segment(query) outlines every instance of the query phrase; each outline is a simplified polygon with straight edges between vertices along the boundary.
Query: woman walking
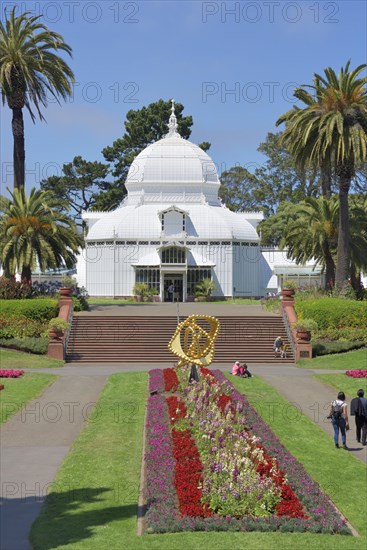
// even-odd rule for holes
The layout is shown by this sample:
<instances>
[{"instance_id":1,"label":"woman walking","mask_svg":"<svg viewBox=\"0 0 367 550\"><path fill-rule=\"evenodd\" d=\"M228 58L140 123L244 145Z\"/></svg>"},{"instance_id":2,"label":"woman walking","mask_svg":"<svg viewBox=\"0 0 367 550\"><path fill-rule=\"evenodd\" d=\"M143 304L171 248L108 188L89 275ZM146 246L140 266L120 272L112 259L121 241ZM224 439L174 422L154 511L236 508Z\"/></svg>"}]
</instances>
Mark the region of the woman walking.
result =
<instances>
[{"instance_id":1,"label":"woman walking","mask_svg":"<svg viewBox=\"0 0 367 550\"><path fill-rule=\"evenodd\" d=\"M331 418L334 431L334 437L335 447L339 449L339 429L341 433L342 445L344 449L347 449L346 442L346 430L349 430L349 422L348 417L347 404L345 401L345 396L344 392L339 392L336 400L331 403L331 407L330 412L328 418Z\"/></svg>"}]
</instances>

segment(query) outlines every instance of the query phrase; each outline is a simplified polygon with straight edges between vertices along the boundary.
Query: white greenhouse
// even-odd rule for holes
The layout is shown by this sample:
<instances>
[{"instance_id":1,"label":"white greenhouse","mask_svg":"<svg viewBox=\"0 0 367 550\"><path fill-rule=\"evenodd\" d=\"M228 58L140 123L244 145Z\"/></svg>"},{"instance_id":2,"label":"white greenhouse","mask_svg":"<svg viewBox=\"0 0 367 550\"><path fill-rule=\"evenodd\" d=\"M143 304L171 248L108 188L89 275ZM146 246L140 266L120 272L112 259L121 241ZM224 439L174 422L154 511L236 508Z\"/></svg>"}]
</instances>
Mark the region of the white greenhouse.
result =
<instances>
[{"instance_id":1,"label":"white greenhouse","mask_svg":"<svg viewBox=\"0 0 367 550\"><path fill-rule=\"evenodd\" d=\"M135 283L144 282L155 289L161 301L175 300L186 301L193 299L196 284L204 278L211 278L215 284L214 297L249 297L262 296L271 291L277 290L283 275L282 269L277 271L269 253L262 253L256 228L263 217L262 212L248 212L234 213L221 203L218 194L220 183L215 165L210 157L199 147L179 135L173 105L168 127L168 134L162 139L150 145L137 156L129 170L126 182L127 195L121 206L111 212L83 212L83 218L87 223L86 247L78 259L77 276L80 285L85 286L91 296L132 297ZM297 266L288 260L284 251L279 258L280 267L285 265L284 275L290 270L297 278ZM302 278L307 277L321 282L319 269L316 273L311 265L302 267ZM173 295L167 291L174 289Z\"/></svg>"}]
</instances>

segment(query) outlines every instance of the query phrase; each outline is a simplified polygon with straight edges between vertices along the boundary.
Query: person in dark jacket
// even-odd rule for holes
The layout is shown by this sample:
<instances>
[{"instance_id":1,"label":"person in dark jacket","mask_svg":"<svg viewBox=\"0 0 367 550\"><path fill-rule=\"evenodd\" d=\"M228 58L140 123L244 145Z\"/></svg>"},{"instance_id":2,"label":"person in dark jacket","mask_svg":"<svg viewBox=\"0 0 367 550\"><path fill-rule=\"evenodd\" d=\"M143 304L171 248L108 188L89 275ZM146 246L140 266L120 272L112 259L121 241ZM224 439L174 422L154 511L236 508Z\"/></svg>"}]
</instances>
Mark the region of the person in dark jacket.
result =
<instances>
[{"instance_id":1,"label":"person in dark jacket","mask_svg":"<svg viewBox=\"0 0 367 550\"><path fill-rule=\"evenodd\" d=\"M362 438L362 444L366 446L367 432L367 400L364 396L364 390L360 388L357 392L357 397L351 400L351 404L350 415L355 416L356 432L356 438L359 443L361 442L361 436Z\"/></svg>"}]
</instances>

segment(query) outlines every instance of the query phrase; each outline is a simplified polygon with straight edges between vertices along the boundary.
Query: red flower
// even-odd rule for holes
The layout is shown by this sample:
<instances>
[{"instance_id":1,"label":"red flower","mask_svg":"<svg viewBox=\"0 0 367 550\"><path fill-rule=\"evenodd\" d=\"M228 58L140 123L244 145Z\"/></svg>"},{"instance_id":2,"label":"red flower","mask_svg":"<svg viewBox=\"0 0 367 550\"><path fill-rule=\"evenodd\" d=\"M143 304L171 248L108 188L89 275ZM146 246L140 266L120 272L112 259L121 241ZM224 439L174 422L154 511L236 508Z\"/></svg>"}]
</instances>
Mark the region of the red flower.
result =
<instances>
[{"instance_id":1,"label":"red flower","mask_svg":"<svg viewBox=\"0 0 367 550\"><path fill-rule=\"evenodd\" d=\"M201 374L209 379L208 380L208 381L210 385L217 384L217 381L214 374L208 369L204 367L201 367L200 370Z\"/></svg>"},{"instance_id":2,"label":"red flower","mask_svg":"<svg viewBox=\"0 0 367 550\"><path fill-rule=\"evenodd\" d=\"M166 368L168 369L164 369L163 373L164 375L165 391L170 391L174 392L177 391L179 383L176 373L173 368Z\"/></svg>"},{"instance_id":3,"label":"red flower","mask_svg":"<svg viewBox=\"0 0 367 550\"><path fill-rule=\"evenodd\" d=\"M193 438L188 430L182 431L178 431L172 428L173 453L176 460L175 473L175 484L179 505L179 509L182 515L187 515L193 517L207 517L211 515L208 505L201 504L202 494L201 486L203 481L202 476L203 466L201 462L199 452Z\"/></svg>"},{"instance_id":4,"label":"red flower","mask_svg":"<svg viewBox=\"0 0 367 550\"><path fill-rule=\"evenodd\" d=\"M168 407L171 424L174 424L177 420L181 418L185 418L187 411L185 404L175 396L171 396L166 399Z\"/></svg>"}]
</instances>

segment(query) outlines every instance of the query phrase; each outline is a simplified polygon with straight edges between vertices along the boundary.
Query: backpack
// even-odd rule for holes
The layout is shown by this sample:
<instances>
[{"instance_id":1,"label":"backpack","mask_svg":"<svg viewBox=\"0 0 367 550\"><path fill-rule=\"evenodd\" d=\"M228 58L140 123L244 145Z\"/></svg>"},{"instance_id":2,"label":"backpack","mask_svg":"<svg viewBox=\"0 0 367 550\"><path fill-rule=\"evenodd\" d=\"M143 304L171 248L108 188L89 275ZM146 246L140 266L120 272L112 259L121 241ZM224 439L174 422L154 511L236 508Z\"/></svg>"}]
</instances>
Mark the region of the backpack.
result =
<instances>
[{"instance_id":1,"label":"backpack","mask_svg":"<svg viewBox=\"0 0 367 550\"><path fill-rule=\"evenodd\" d=\"M343 410L343 407L344 403L338 403L334 402L334 403L332 406L332 416L336 419L337 419L341 418Z\"/></svg>"}]
</instances>

